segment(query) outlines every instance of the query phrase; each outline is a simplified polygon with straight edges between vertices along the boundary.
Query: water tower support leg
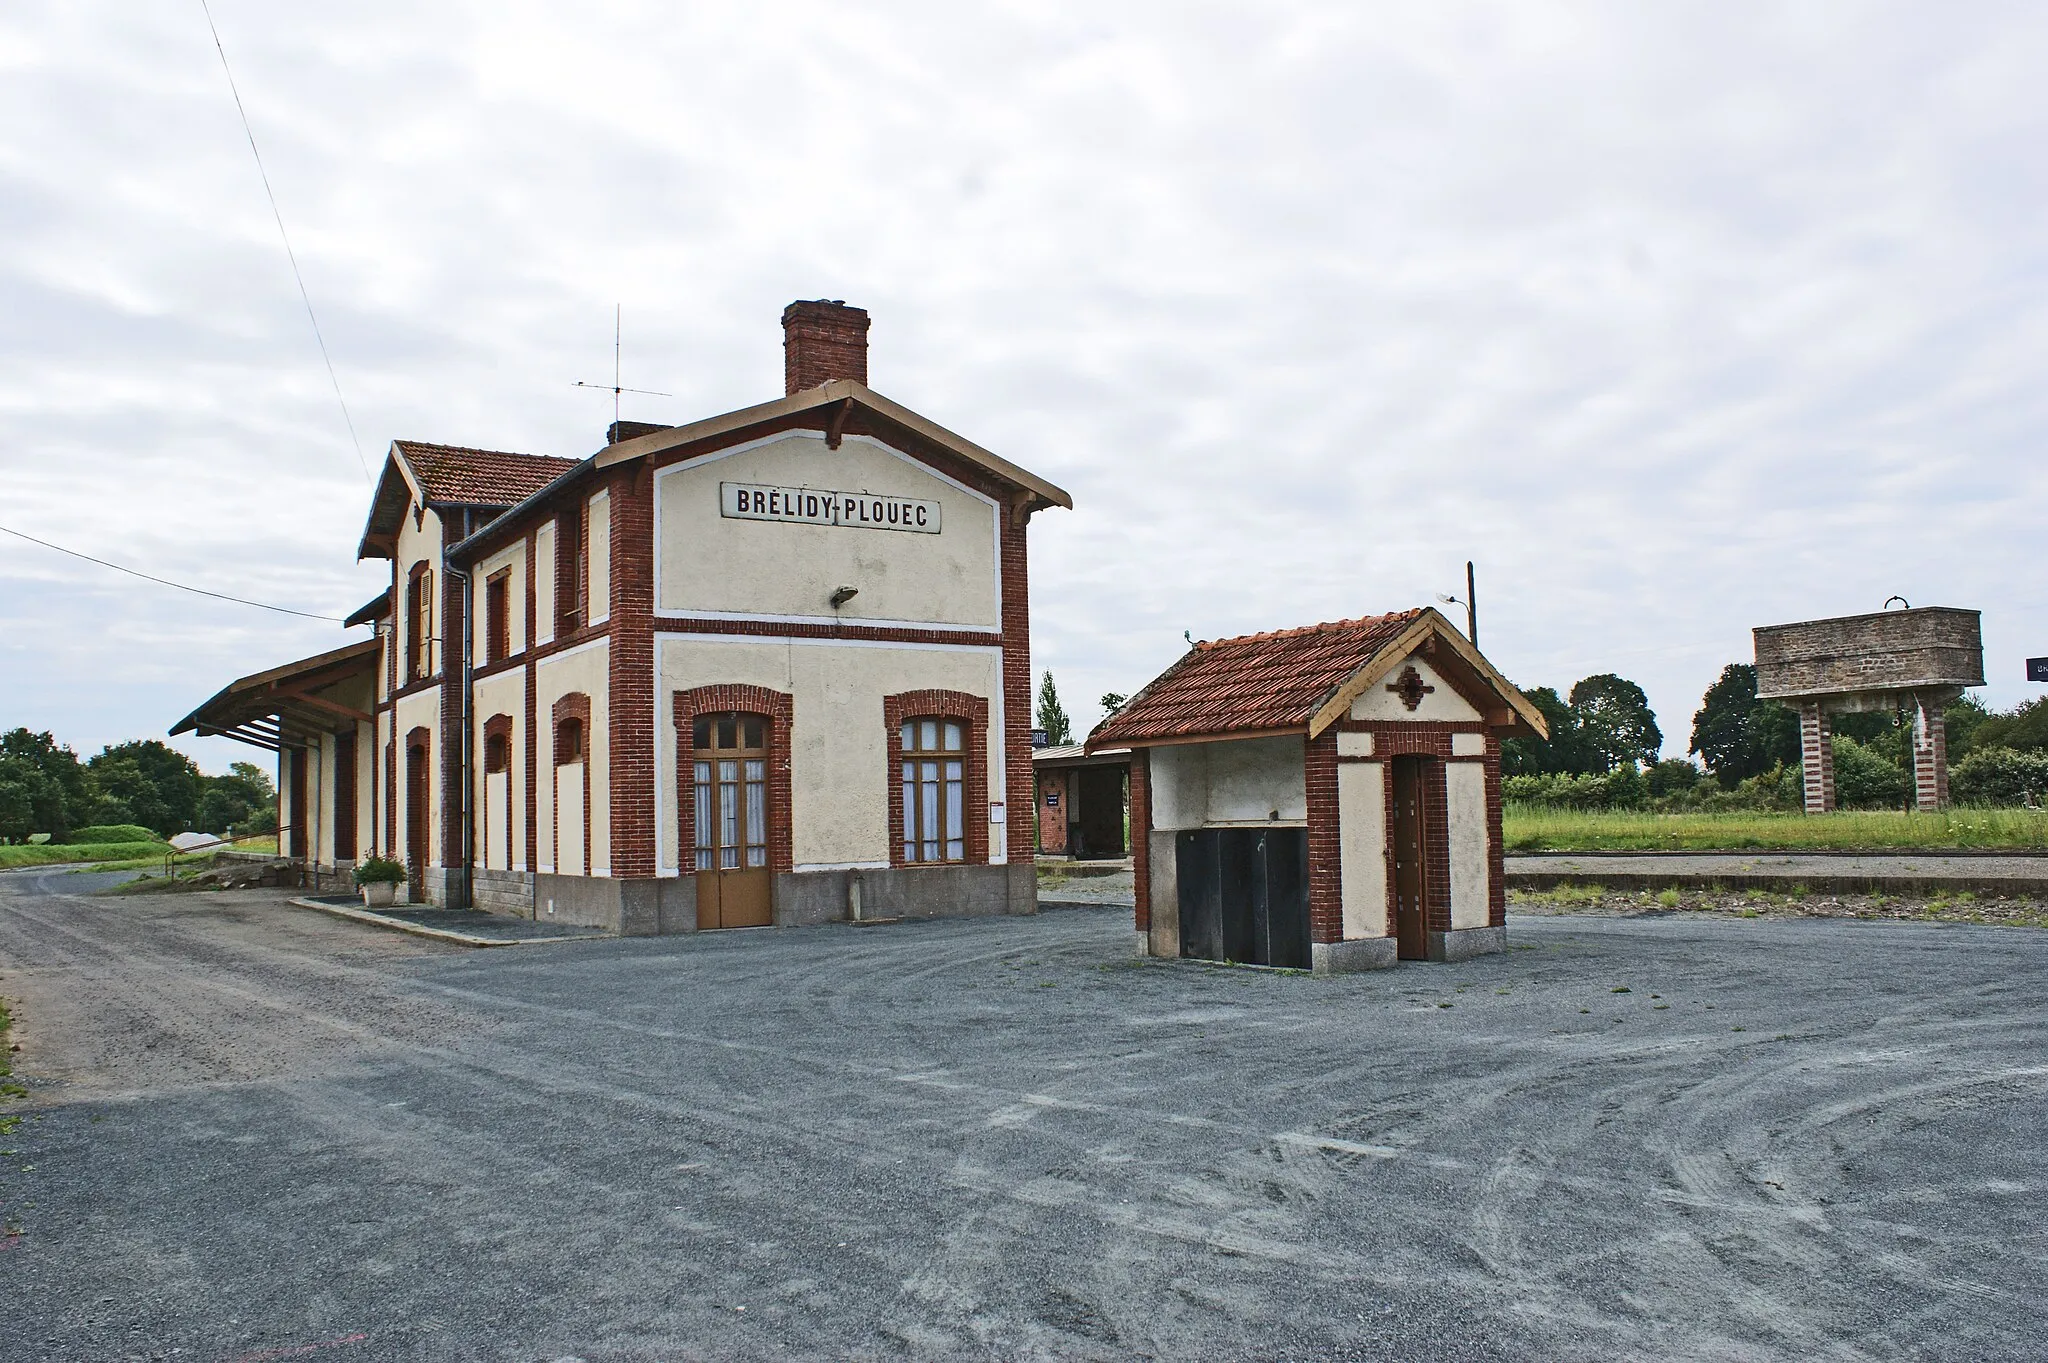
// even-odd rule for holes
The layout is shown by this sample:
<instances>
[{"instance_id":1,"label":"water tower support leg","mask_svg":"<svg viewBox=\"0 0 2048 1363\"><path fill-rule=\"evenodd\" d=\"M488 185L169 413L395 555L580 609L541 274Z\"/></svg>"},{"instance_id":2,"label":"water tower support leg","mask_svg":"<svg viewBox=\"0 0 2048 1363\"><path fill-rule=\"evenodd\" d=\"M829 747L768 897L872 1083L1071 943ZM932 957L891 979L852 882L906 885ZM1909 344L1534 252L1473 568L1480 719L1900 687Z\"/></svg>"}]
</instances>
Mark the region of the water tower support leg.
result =
<instances>
[{"instance_id":1,"label":"water tower support leg","mask_svg":"<svg viewBox=\"0 0 2048 1363\"><path fill-rule=\"evenodd\" d=\"M1833 768L1830 719L1817 703L1809 701L1800 707L1801 750L1805 813L1815 814L1833 811L1836 803L1835 777Z\"/></svg>"}]
</instances>

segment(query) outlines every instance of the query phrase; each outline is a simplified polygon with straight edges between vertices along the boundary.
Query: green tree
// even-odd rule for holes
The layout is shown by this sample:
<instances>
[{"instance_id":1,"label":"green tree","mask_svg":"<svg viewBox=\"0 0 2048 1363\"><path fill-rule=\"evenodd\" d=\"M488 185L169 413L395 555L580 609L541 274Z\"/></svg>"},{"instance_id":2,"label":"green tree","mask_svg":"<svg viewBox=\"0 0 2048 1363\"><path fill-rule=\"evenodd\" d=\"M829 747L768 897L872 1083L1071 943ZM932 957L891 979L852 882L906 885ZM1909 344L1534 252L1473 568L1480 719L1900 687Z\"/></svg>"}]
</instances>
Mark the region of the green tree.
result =
<instances>
[{"instance_id":1,"label":"green tree","mask_svg":"<svg viewBox=\"0 0 2048 1363\"><path fill-rule=\"evenodd\" d=\"M1952 760L1958 759L1974 749L1976 735L1984 721L1992 718L1992 713L1978 697L1965 693L1946 708L1944 715L1947 749Z\"/></svg>"},{"instance_id":2,"label":"green tree","mask_svg":"<svg viewBox=\"0 0 2048 1363\"><path fill-rule=\"evenodd\" d=\"M1644 767L1655 765L1663 739L1643 689L1614 673L1590 675L1574 685L1568 698L1586 758L1596 763L1595 770L1608 773L1629 762Z\"/></svg>"},{"instance_id":3,"label":"green tree","mask_svg":"<svg viewBox=\"0 0 2048 1363\"><path fill-rule=\"evenodd\" d=\"M1037 727L1045 732L1048 744L1063 745L1071 742L1071 728L1070 721L1060 702L1052 674L1048 669L1044 674L1037 700Z\"/></svg>"},{"instance_id":4,"label":"green tree","mask_svg":"<svg viewBox=\"0 0 2048 1363\"><path fill-rule=\"evenodd\" d=\"M1549 730L1548 738L1510 738L1502 742L1502 769L1505 776L1531 776L1584 773L1588 768L1578 730L1578 718L1567 702L1551 687L1524 688L1524 694L1544 716Z\"/></svg>"},{"instance_id":5,"label":"green tree","mask_svg":"<svg viewBox=\"0 0 2048 1363\"><path fill-rule=\"evenodd\" d=\"M140 740L109 746L86 765L101 797L93 822L105 824L133 822L165 836L193 828L205 779L188 757L158 740Z\"/></svg>"},{"instance_id":6,"label":"green tree","mask_svg":"<svg viewBox=\"0 0 2048 1363\"><path fill-rule=\"evenodd\" d=\"M1099 704L1107 716L1113 714L1123 708L1130 698L1126 694L1110 692L1104 694L1100 699Z\"/></svg>"},{"instance_id":7,"label":"green tree","mask_svg":"<svg viewBox=\"0 0 2048 1363\"><path fill-rule=\"evenodd\" d=\"M2008 712L1991 715L1976 726L1971 740L1973 749L2001 747L2022 751L2048 750L2048 699L2034 699L2023 703Z\"/></svg>"},{"instance_id":8,"label":"green tree","mask_svg":"<svg viewBox=\"0 0 2048 1363\"><path fill-rule=\"evenodd\" d=\"M89 821L92 792L86 771L69 747L58 745L50 732L35 733L21 727L0 735L0 777L15 793L9 799L28 802L19 819L31 826L19 834L0 828L0 836L21 837L30 832L47 832L60 841L73 829Z\"/></svg>"},{"instance_id":9,"label":"green tree","mask_svg":"<svg viewBox=\"0 0 2048 1363\"><path fill-rule=\"evenodd\" d=\"M223 832L230 828L251 832L251 824L260 821L263 812L272 808L275 790L267 774L253 763L235 762L226 775L202 778L203 789L199 802L196 822L203 831Z\"/></svg>"},{"instance_id":10,"label":"green tree","mask_svg":"<svg viewBox=\"0 0 2048 1363\"><path fill-rule=\"evenodd\" d=\"M1735 663L1725 666L1719 678L1705 693L1701 707L1694 716L1690 752L1697 755L1725 789L1732 789L1745 779L1800 760L1798 715L1780 702L1756 699L1756 672L1752 664Z\"/></svg>"}]
</instances>

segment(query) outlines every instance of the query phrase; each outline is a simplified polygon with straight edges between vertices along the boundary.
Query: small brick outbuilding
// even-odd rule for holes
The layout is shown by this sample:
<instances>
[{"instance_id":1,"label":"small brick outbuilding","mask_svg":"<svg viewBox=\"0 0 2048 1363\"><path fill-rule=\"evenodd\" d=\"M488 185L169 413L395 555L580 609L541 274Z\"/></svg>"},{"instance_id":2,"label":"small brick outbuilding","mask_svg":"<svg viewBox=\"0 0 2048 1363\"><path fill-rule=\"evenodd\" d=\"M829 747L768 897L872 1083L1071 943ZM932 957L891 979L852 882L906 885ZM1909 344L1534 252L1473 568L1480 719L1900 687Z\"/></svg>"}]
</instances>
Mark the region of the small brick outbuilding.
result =
<instances>
[{"instance_id":1,"label":"small brick outbuilding","mask_svg":"<svg viewBox=\"0 0 2048 1363\"><path fill-rule=\"evenodd\" d=\"M1145 955L1212 959L1333 972L1388 967L1403 959L1455 960L1504 948L1505 932L1500 746L1503 737L1548 735L1541 713L1436 610L1422 609L1197 644L1091 734L1088 749L1132 748L1130 783L1138 948Z\"/></svg>"}]
</instances>

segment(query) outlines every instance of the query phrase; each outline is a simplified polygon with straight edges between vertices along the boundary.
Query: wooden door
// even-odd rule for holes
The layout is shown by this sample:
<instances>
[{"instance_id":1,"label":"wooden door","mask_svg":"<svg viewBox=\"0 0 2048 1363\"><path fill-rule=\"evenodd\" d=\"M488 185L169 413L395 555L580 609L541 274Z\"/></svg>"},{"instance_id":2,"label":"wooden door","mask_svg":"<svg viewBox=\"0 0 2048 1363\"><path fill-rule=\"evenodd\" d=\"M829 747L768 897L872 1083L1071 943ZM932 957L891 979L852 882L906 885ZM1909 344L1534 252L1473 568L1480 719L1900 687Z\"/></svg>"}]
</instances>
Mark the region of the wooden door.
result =
<instances>
[{"instance_id":1,"label":"wooden door","mask_svg":"<svg viewBox=\"0 0 2048 1363\"><path fill-rule=\"evenodd\" d=\"M429 806L428 751L422 744L408 747L406 803L406 858L409 899L415 903L425 902L424 873L428 857L430 829Z\"/></svg>"},{"instance_id":2,"label":"wooden door","mask_svg":"<svg viewBox=\"0 0 2048 1363\"><path fill-rule=\"evenodd\" d=\"M772 921L772 878L768 855L769 800L767 778L767 719L757 715L727 713L697 717L693 728L694 859L699 929L768 926Z\"/></svg>"},{"instance_id":3,"label":"wooden door","mask_svg":"<svg viewBox=\"0 0 2048 1363\"><path fill-rule=\"evenodd\" d=\"M1427 959L1426 917L1427 877L1422 800L1423 786L1423 759L1416 757L1398 757L1393 760L1393 814L1390 833L1398 959Z\"/></svg>"}]
</instances>

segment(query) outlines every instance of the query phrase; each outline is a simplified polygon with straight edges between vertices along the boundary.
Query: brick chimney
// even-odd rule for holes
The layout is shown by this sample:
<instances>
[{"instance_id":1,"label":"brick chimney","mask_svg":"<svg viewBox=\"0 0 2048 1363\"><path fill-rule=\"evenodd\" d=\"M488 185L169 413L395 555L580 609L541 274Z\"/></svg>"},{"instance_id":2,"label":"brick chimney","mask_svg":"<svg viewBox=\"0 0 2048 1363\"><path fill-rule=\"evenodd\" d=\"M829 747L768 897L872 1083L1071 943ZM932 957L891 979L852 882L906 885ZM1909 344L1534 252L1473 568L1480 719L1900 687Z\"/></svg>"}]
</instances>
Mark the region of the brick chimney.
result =
<instances>
[{"instance_id":1,"label":"brick chimney","mask_svg":"<svg viewBox=\"0 0 2048 1363\"><path fill-rule=\"evenodd\" d=\"M853 379L865 384L868 378L867 337L870 321L866 309L850 307L840 300L793 301L784 311L786 393L793 394L838 379Z\"/></svg>"}]
</instances>

